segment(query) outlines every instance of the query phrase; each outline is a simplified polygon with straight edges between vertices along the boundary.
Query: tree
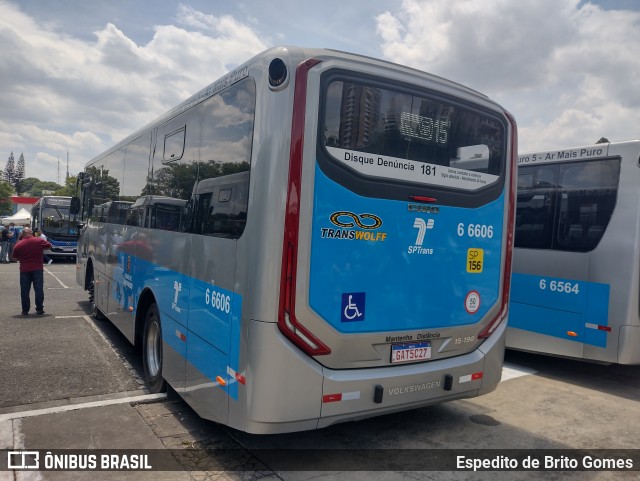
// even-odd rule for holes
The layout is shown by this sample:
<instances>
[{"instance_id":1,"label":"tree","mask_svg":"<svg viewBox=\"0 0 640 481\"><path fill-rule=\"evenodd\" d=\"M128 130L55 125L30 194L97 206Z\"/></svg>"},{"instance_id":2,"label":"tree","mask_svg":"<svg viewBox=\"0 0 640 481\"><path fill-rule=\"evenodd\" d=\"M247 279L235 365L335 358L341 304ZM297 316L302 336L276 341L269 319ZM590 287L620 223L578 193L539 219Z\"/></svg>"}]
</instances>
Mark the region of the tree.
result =
<instances>
[{"instance_id":1,"label":"tree","mask_svg":"<svg viewBox=\"0 0 640 481\"><path fill-rule=\"evenodd\" d=\"M15 183L14 179L15 175L15 162L13 152L11 152L4 170L3 175L3 180L7 182L12 186L15 186Z\"/></svg>"},{"instance_id":2,"label":"tree","mask_svg":"<svg viewBox=\"0 0 640 481\"><path fill-rule=\"evenodd\" d=\"M153 194L156 195L163 195L176 198L186 199L190 198L194 186L197 181L250 170L247 161L223 163L218 161L208 160L210 161L188 164L170 164L162 168L157 171L153 183L148 183L141 195Z\"/></svg>"},{"instance_id":3,"label":"tree","mask_svg":"<svg viewBox=\"0 0 640 481\"><path fill-rule=\"evenodd\" d=\"M63 187L56 183L51 181L43 182L36 178L27 178L19 181L16 185L16 192L32 197L41 197L43 190L51 191L55 192L63 188Z\"/></svg>"},{"instance_id":4,"label":"tree","mask_svg":"<svg viewBox=\"0 0 640 481\"><path fill-rule=\"evenodd\" d=\"M13 192L13 188L8 182L4 181L0 181L0 215L11 215L13 212L13 207L12 203L11 198Z\"/></svg>"},{"instance_id":5,"label":"tree","mask_svg":"<svg viewBox=\"0 0 640 481\"><path fill-rule=\"evenodd\" d=\"M25 175L25 161L23 153L22 152L19 159L15 169L14 178L14 186L23 179L24 179Z\"/></svg>"},{"instance_id":6,"label":"tree","mask_svg":"<svg viewBox=\"0 0 640 481\"><path fill-rule=\"evenodd\" d=\"M97 205L110 200L117 200L119 197L120 188L119 181L114 177L109 175L109 171L107 168L102 170L95 167L88 167L86 171L90 179L92 195L95 203Z\"/></svg>"},{"instance_id":7,"label":"tree","mask_svg":"<svg viewBox=\"0 0 640 481\"><path fill-rule=\"evenodd\" d=\"M43 195L41 191L47 191L54 192L62 188L62 186L52 181L41 181L39 185L40 191L40 193L35 195L36 196Z\"/></svg>"},{"instance_id":8,"label":"tree","mask_svg":"<svg viewBox=\"0 0 640 481\"><path fill-rule=\"evenodd\" d=\"M16 191L20 194L24 194L28 196L34 196L33 192L40 183L41 181L36 178L25 178L20 181L16 187Z\"/></svg>"},{"instance_id":9,"label":"tree","mask_svg":"<svg viewBox=\"0 0 640 481\"><path fill-rule=\"evenodd\" d=\"M76 186L77 176L68 176L65 181L65 185L56 191L54 195L61 196L68 196L72 197L78 195L76 191Z\"/></svg>"},{"instance_id":10,"label":"tree","mask_svg":"<svg viewBox=\"0 0 640 481\"><path fill-rule=\"evenodd\" d=\"M602 137L595 143L598 144L604 143L608 143L610 142L606 137Z\"/></svg>"}]
</instances>

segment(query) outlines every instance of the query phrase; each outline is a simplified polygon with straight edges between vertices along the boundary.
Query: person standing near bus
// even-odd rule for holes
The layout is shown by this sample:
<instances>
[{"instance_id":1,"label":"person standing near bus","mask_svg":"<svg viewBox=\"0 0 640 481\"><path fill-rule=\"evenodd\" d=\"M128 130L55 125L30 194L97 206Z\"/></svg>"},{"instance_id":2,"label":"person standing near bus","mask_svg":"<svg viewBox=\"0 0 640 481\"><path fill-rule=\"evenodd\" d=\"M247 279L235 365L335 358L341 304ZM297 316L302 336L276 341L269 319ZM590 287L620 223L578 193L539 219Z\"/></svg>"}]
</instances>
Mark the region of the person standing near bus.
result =
<instances>
[{"instance_id":1,"label":"person standing near bus","mask_svg":"<svg viewBox=\"0 0 640 481\"><path fill-rule=\"evenodd\" d=\"M9 247L9 230L7 225L3 225L1 233L0 242L0 263L8 263L7 255Z\"/></svg>"},{"instance_id":2,"label":"person standing near bus","mask_svg":"<svg viewBox=\"0 0 640 481\"><path fill-rule=\"evenodd\" d=\"M22 315L28 315L30 308L30 295L31 285L33 284L35 296L35 305L37 314L44 314L44 279L43 252L52 247L51 243L41 238L34 237L31 228L25 227L22 233L22 239L15 245L12 256L20 262L20 281L21 293Z\"/></svg>"},{"instance_id":3,"label":"person standing near bus","mask_svg":"<svg viewBox=\"0 0 640 481\"><path fill-rule=\"evenodd\" d=\"M9 225L9 236L8 261L11 262L15 262L13 259L13 249L17 242L22 230L22 227L18 226L17 227L12 221Z\"/></svg>"}]
</instances>

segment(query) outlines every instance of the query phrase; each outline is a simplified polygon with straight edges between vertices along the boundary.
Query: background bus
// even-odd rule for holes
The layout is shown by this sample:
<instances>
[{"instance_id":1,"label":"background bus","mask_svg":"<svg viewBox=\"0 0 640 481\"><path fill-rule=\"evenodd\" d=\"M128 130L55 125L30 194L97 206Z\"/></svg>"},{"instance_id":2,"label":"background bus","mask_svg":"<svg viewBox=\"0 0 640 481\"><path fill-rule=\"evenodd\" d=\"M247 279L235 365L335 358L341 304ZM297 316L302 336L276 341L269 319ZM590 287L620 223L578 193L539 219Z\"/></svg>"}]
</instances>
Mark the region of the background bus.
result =
<instances>
[{"instance_id":1,"label":"background bus","mask_svg":"<svg viewBox=\"0 0 640 481\"><path fill-rule=\"evenodd\" d=\"M71 197L57 196L43 196L32 206L31 215L31 227L35 233L36 230L45 234L52 247L49 251L44 251L50 258L67 258L75 261L77 244L78 231L75 221L70 220L70 207Z\"/></svg>"},{"instance_id":2,"label":"background bus","mask_svg":"<svg viewBox=\"0 0 640 481\"><path fill-rule=\"evenodd\" d=\"M186 204L185 200L162 196L153 196L149 195L137 199L127 210L126 224L154 229L174 231L178 231L180 228L183 209Z\"/></svg>"},{"instance_id":3,"label":"background bus","mask_svg":"<svg viewBox=\"0 0 640 481\"><path fill-rule=\"evenodd\" d=\"M640 313L639 309L640 221L638 195L640 191L640 141L630 141L519 155L515 250L507 347L517 349L609 363L640 364Z\"/></svg>"},{"instance_id":4,"label":"background bus","mask_svg":"<svg viewBox=\"0 0 640 481\"><path fill-rule=\"evenodd\" d=\"M416 70L360 56L320 49L275 48L253 58L87 164L80 176L81 198L78 282L90 292L96 316L107 316L132 343L142 346L145 377L151 391L162 390L166 381L202 416L254 434L314 429L340 422L483 394L495 388L501 376L515 206L516 123L500 106L472 90ZM178 231L149 223L144 207L162 196L183 201ZM112 223L93 206L135 199L123 223Z\"/></svg>"}]
</instances>

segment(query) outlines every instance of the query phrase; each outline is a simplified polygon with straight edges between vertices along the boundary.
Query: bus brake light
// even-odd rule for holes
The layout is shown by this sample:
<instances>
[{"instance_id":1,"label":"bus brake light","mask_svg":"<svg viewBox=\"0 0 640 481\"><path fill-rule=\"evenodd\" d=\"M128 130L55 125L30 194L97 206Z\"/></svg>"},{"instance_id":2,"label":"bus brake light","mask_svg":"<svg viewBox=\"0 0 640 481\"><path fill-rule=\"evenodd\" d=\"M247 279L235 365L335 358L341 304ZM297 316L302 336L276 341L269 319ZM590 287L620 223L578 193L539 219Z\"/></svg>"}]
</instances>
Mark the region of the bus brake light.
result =
<instances>
[{"instance_id":1,"label":"bus brake light","mask_svg":"<svg viewBox=\"0 0 640 481\"><path fill-rule=\"evenodd\" d=\"M296 71L296 76L292 122L289 168L284 228L283 258L281 266L280 301L278 316L278 327L284 335L307 354L316 356L330 354L331 350L297 320L295 314L295 297L300 197L302 166L302 150L304 139L304 120L306 109L307 71L321 61L312 59L299 64Z\"/></svg>"},{"instance_id":2,"label":"bus brake light","mask_svg":"<svg viewBox=\"0 0 640 481\"><path fill-rule=\"evenodd\" d=\"M508 193L508 217L504 269L503 275L501 307L497 314L491 321L478 335L478 339L487 339L508 316L508 307L510 291L513 249L515 230L515 215L517 191L517 128L516 121L510 113L504 112L511 126L511 144L510 167L510 175Z\"/></svg>"},{"instance_id":3,"label":"bus brake light","mask_svg":"<svg viewBox=\"0 0 640 481\"><path fill-rule=\"evenodd\" d=\"M423 196L415 196L411 195L413 196L409 196L409 199L415 202L428 203L436 203L437 199L435 198Z\"/></svg>"}]
</instances>

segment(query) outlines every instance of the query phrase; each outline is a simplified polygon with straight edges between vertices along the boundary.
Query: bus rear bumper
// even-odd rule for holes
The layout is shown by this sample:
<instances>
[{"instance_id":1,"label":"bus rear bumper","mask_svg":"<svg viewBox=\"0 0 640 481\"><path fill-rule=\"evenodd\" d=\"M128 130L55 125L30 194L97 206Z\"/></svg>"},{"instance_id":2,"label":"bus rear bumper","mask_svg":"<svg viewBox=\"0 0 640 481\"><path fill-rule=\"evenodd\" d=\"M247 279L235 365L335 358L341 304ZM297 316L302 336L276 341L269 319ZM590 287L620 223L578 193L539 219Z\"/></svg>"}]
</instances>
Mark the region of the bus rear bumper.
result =
<instances>
[{"instance_id":1,"label":"bus rear bumper","mask_svg":"<svg viewBox=\"0 0 640 481\"><path fill-rule=\"evenodd\" d=\"M324 369L324 385L321 417L318 424L318 428L341 422L360 419L432 405L454 400L473 397L493 391L500 381L503 363L506 323L503 323L491 337L476 350L468 354L431 362L362 370L349 370L341 371Z\"/></svg>"},{"instance_id":2,"label":"bus rear bumper","mask_svg":"<svg viewBox=\"0 0 640 481\"><path fill-rule=\"evenodd\" d=\"M247 412L242 425L233 426L251 433L278 433L326 427L336 423L355 420L437 404L453 400L473 397L490 392L496 388L500 380L503 362L506 322L502 323L488 340L472 353L435 361L377 368L334 370L323 367L296 348L279 332L276 324L251 321L250 345L252 339L261 339L260 345L249 349L252 354L251 364L256 367L247 377Z\"/></svg>"}]
</instances>

